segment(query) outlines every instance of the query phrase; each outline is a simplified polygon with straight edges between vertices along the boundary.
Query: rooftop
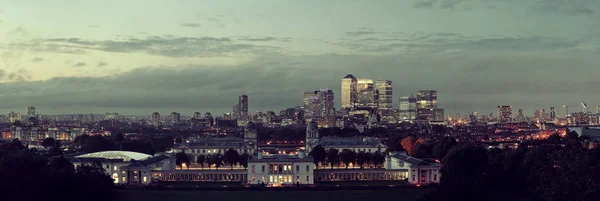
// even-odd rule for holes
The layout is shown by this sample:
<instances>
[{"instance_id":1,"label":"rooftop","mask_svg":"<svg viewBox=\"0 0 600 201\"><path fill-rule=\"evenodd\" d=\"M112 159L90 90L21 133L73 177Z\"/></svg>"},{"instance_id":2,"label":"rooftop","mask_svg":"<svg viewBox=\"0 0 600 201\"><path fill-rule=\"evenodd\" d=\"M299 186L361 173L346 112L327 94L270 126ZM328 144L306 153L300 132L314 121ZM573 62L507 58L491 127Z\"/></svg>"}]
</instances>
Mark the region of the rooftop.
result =
<instances>
[{"instance_id":1,"label":"rooftop","mask_svg":"<svg viewBox=\"0 0 600 201\"><path fill-rule=\"evenodd\" d=\"M79 155L74 157L77 158L90 158L111 159L121 159L124 161L130 161L131 159L138 160L144 160L153 156L150 155L136 152L124 151L103 151L101 152L97 152Z\"/></svg>"},{"instance_id":2,"label":"rooftop","mask_svg":"<svg viewBox=\"0 0 600 201\"><path fill-rule=\"evenodd\" d=\"M308 156L303 157L305 158L301 158L297 155L276 154L269 154L267 155L263 155L260 159L257 157L253 158L248 161L253 162L313 162L313 161L312 157Z\"/></svg>"}]
</instances>

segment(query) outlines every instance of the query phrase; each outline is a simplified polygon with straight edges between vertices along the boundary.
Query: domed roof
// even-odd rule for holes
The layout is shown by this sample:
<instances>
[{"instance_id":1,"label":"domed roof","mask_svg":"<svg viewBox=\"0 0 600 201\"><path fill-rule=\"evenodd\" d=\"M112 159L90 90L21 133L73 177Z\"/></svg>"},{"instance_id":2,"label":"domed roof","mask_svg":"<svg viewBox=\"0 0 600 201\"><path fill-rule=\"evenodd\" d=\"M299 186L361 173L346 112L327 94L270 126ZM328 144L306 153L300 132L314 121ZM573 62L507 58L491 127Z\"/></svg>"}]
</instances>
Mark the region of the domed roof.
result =
<instances>
[{"instance_id":1,"label":"domed roof","mask_svg":"<svg viewBox=\"0 0 600 201\"><path fill-rule=\"evenodd\" d=\"M122 159L125 161L130 161L131 159L138 160L143 160L152 157L152 156L147 154L135 152L125 151L103 151L101 152L97 152L85 154L77 156L75 157L78 158L93 158L114 159Z\"/></svg>"},{"instance_id":2,"label":"domed roof","mask_svg":"<svg viewBox=\"0 0 600 201\"><path fill-rule=\"evenodd\" d=\"M251 130L256 129L256 125L251 121L247 123L246 128L246 129L250 129Z\"/></svg>"}]
</instances>

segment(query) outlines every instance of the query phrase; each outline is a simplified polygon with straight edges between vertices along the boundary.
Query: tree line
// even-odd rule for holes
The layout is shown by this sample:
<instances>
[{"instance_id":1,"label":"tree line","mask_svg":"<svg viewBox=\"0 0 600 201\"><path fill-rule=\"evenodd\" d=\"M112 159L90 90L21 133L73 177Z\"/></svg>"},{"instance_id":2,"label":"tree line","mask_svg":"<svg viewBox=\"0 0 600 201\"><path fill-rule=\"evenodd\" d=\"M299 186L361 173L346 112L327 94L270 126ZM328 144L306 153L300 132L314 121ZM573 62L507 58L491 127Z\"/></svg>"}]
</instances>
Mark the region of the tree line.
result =
<instances>
[{"instance_id":1,"label":"tree line","mask_svg":"<svg viewBox=\"0 0 600 201\"><path fill-rule=\"evenodd\" d=\"M222 156L220 153L209 155L200 155L196 156L195 161L193 161L194 157L183 152L179 152L175 154L176 162L177 166L183 169L183 164L187 164L188 169L192 162L194 162L202 167L200 169L204 169L205 163L210 171L211 166L215 166L216 169L224 165L228 165L232 170L235 165L239 165L247 169L248 164L248 160L252 158L248 153L239 154L237 150L232 149L228 149Z\"/></svg>"},{"instance_id":2,"label":"tree line","mask_svg":"<svg viewBox=\"0 0 600 201\"><path fill-rule=\"evenodd\" d=\"M543 142L538 141L521 143L517 149L486 149L482 144L468 143L461 143L451 148L442 161L441 182L434 192L420 199L424 201L465 200L497 200L508 201L512 200L551 201L571 200L576 201L591 201L600 199L600 148L587 149L582 146L582 139L572 132L565 137L555 136Z\"/></svg>"},{"instance_id":3,"label":"tree line","mask_svg":"<svg viewBox=\"0 0 600 201\"><path fill-rule=\"evenodd\" d=\"M369 153L362 151L357 153L352 150L348 149L343 149L341 153L336 149L325 150L325 148L320 145L318 145L313 148L309 154L313 159L314 163L318 170L320 165L329 165L332 170L334 166L339 166L340 163L344 165L346 170L350 164L354 164L359 165L360 168L363 169L365 165L370 165L376 168L383 167L385 160L385 156L382 152L377 151L373 153Z\"/></svg>"},{"instance_id":4,"label":"tree line","mask_svg":"<svg viewBox=\"0 0 600 201\"><path fill-rule=\"evenodd\" d=\"M73 164L63 157L57 156L52 157L51 154L33 149L28 149L17 139L0 146L0 183L3 200L19 200L23 201L36 200L63 200L68 201L91 200L113 200L115 196L112 190L114 187L114 182L105 172L100 164L96 164L74 168ZM44 144L48 147L56 146L56 144ZM49 139L46 143L50 143Z\"/></svg>"}]
</instances>

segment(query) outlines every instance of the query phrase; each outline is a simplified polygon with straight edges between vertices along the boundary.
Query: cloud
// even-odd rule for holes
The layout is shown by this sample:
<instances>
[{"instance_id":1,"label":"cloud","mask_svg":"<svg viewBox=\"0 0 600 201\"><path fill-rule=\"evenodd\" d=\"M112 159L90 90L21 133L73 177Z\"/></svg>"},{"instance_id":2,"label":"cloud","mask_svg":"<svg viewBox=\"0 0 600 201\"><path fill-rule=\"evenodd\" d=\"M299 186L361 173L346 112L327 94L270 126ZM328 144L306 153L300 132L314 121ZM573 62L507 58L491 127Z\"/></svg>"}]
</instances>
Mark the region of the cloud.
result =
<instances>
[{"instance_id":1,"label":"cloud","mask_svg":"<svg viewBox=\"0 0 600 201\"><path fill-rule=\"evenodd\" d=\"M455 53L461 50L473 50L495 52L503 52L507 51L516 52L541 51L551 50L556 51L565 50L579 47L583 44L593 45L585 41L580 40L555 37L549 37L537 35L523 36L471 36L454 33L442 32L427 33L421 32L412 33L396 32L384 32L370 31L374 33L366 37L354 38L329 41L324 41L358 53L363 53L367 54L371 53L382 54L405 53L409 52L420 53ZM595 49L589 47L586 49Z\"/></svg>"},{"instance_id":2,"label":"cloud","mask_svg":"<svg viewBox=\"0 0 600 201\"><path fill-rule=\"evenodd\" d=\"M31 59L31 62L36 63L42 62L44 59L39 57L34 57L36 58Z\"/></svg>"},{"instance_id":3,"label":"cloud","mask_svg":"<svg viewBox=\"0 0 600 201\"><path fill-rule=\"evenodd\" d=\"M181 26L186 27L194 28L198 28L202 26L201 25L196 23L182 23Z\"/></svg>"},{"instance_id":4,"label":"cloud","mask_svg":"<svg viewBox=\"0 0 600 201\"><path fill-rule=\"evenodd\" d=\"M206 20L210 22L218 22L221 20L215 17L211 17L206 19Z\"/></svg>"},{"instance_id":5,"label":"cloud","mask_svg":"<svg viewBox=\"0 0 600 201\"><path fill-rule=\"evenodd\" d=\"M447 109L447 113L478 111L482 113L492 111L498 104L509 104L515 107L530 110L582 100L592 104L600 103L600 99L583 86L598 86L600 81L595 77L600 60L595 54L544 51L523 53L519 52L487 53L483 51L465 49L455 54L396 54L380 56L355 55L273 56L259 58L253 61L234 66L156 66L144 67L107 77L60 77L42 81L15 82L0 84L0 107L5 109L22 108L25 100L48 112L67 113L83 113L115 111L125 114L149 114L156 110L162 113L194 111L211 112L217 115L230 111L240 93L249 95L251 110L278 110L302 104L301 94L303 90L332 89L335 94L336 105L339 105L339 84L342 77L349 72L360 78L389 79L393 81L395 103L399 96L408 95L419 89L438 89L439 105Z\"/></svg>"},{"instance_id":6,"label":"cloud","mask_svg":"<svg viewBox=\"0 0 600 201\"><path fill-rule=\"evenodd\" d=\"M85 67L87 64L84 62L78 62L74 64L73 67L77 67L75 68L80 67Z\"/></svg>"},{"instance_id":7,"label":"cloud","mask_svg":"<svg viewBox=\"0 0 600 201\"><path fill-rule=\"evenodd\" d=\"M563 0L537 0L531 8L536 11L542 13L554 13L566 15L589 15L597 13L587 6L593 2L592 0L571 0L567 1Z\"/></svg>"},{"instance_id":8,"label":"cloud","mask_svg":"<svg viewBox=\"0 0 600 201\"><path fill-rule=\"evenodd\" d=\"M88 25L88 27L93 28L99 28L99 26L95 25Z\"/></svg>"},{"instance_id":9,"label":"cloud","mask_svg":"<svg viewBox=\"0 0 600 201\"><path fill-rule=\"evenodd\" d=\"M437 8L442 9L455 10L466 11L471 10L473 5L472 5L476 0L413 0L412 2L412 6L413 8L422 9L432 9Z\"/></svg>"},{"instance_id":10,"label":"cloud","mask_svg":"<svg viewBox=\"0 0 600 201\"><path fill-rule=\"evenodd\" d=\"M51 52L77 54L85 54L91 51L96 51L124 53L143 53L151 55L157 55L169 57L224 57L236 55L272 54L276 54L280 48L276 46L251 44L251 40L246 39L247 44L227 37L183 37L167 35L165 36L131 37L125 39L115 40L88 40L80 38L59 38L37 39L32 40L25 43L13 44L16 47L36 52ZM265 40L270 38L263 38L261 39L255 39L255 41Z\"/></svg>"},{"instance_id":11,"label":"cloud","mask_svg":"<svg viewBox=\"0 0 600 201\"><path fill-rule=\"evenodd\" d=\"M24 69L20 69L15 72L8 72L4 70L0 69L0 81L9 82L19 82L26 81L31 79L31 76L30 72Z\"/></svg>"},{"instance_id":12,"label":"cloud","mask_svg":"<svg viewBox=\"0 0 600 201\"><path fill-rule=\"evenodd\" d=\"M108 63L104 62L97 62L99 63L95 66L99 67L103 67L108 66Z\"/></svg>"}]
</instances>

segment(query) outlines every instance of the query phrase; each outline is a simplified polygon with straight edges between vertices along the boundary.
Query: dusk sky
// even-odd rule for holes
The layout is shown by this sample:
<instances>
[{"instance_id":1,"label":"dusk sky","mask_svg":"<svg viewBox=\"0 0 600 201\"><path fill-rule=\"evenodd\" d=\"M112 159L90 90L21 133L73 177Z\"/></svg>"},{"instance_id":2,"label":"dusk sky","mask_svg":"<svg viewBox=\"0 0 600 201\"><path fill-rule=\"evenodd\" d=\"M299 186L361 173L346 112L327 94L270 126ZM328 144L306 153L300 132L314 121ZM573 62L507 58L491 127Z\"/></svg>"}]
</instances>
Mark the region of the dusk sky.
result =
<instances>
[{"instance_id":1,"label":"dusk sky","mask_svg":"<svg viewBox=\"0 0 600 201\"><path fill-rule=\"evenodd\" d=\"M525 115L533 115L533 110L566 104L576 106L583 100L594 110L600 103L600 0L283 0L221 0L217 1L181 0L0 0L0 114L15 111L23 113L27 105L34 105L41 114L118 112L122 114L150 115L154 111L166 114L175 111L185 115L208 112L218 115L229 112L240 94L248 94L250 112L282 109L302 105L302 90L332 89L336 97L336 109L340 107L340 81L348 72L359 78L388 79L393 81L395 108L400 96L406 96L420 89L438 89L438 103L449 114L477 112L481 114L495 111L497 105L503 104L525 109Z\"/></svg>"}]
</instances>

